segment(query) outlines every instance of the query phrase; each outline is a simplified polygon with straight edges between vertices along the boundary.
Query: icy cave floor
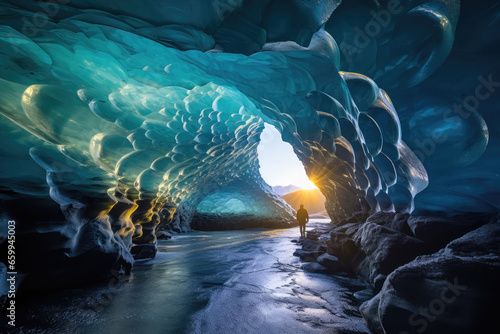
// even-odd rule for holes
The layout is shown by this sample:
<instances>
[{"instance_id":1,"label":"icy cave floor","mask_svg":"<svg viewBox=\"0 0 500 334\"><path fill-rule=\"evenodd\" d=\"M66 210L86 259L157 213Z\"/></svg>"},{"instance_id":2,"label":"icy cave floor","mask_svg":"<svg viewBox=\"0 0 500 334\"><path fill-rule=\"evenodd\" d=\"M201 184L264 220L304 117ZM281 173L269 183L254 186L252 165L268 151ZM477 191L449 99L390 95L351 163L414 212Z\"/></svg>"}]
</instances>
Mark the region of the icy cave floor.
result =
<instances>
[{"instance_id":1,"label":"icy cave floor","mask_svg":"<svg viewBox=\"0 0 500 334\"><path fill-rule=\"evenodd\" d=\"M300 233L297 227L283 230L270 230L258 229L237 231L197 232L176 235L170 240L160 242L157 257L152 260L137 262L130 277L116 282L112 280L109 284L65 291L31 300L20 301L18 310L19 324L17 331L41 333L44 328L49 333L255 333L369 333L357 308L361 302L354 297L354 292L366 289L365 285L355 279L344 277L309 273L300 269L302 262L292 255L298 245L290 241L298 238ZM308 225L309 230L326 224L328 220L315 220Z\"/></svg>"}]
</instances>

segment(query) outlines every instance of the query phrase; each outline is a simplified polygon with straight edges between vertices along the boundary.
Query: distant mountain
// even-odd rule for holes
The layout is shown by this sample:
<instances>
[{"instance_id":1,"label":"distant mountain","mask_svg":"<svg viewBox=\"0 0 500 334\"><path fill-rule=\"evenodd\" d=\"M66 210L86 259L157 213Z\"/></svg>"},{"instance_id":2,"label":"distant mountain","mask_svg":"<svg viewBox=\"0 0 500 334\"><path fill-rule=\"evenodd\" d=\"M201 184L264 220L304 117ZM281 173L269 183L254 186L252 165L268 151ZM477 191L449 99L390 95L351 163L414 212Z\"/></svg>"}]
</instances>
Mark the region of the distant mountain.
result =
<instances>
[{"instance_id":1,"label":"distant mountain","mask_svg":"<svg viewBox=\"0 0 500 334\"><path fill-rule=\"evenodd\" d=\"M272 190L277 194L280 196L283 196L290 193L300 190L301 188L295 185L289 185L285 186L280 185L276 186L271 186Z\"/></svg>"},{"instance_id":2,"label":"distant mountain","mask_svg":"<svg viewBox=\"0 0 500 334\"><path fill-rule=\"evenodd\" d=\"M311 190L300 190L290 193L283 195L282 197L293 209L298 210L300 206L300 204L304 204L305 208L309 213L310 215L315 214L323 214L327 212L324 205L325 200L324 196L319 189L313 189Z\"/></svg>"},{"instance_id":3,"label":"distant mountain","mask_svg":"<svg viewBox=\"0 0 500 334\"><path fill-rule=\"evenodd\" d=\"M310 217L310 219L330 219L326 210L319 213L314 213L309 215Z\"/></svg>"}]
</instances>

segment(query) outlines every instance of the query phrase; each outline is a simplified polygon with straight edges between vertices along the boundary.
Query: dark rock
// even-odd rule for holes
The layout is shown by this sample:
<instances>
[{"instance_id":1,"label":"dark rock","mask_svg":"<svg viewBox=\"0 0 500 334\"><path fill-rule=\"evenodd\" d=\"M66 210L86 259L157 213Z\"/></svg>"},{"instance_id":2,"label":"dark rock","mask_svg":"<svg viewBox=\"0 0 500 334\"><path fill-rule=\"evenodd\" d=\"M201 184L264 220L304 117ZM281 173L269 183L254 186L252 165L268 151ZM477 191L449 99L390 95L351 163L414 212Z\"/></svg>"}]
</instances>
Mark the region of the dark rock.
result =
<instances>
[{"instance_id":1,"label":"dark rock","mask_svg":"<svg viewBox=\"0 0 500 334\"><path fill-rule=\"evenodd\" d=\"M355 292L353 295L356 299L363 302L372 299L374 296L374 291L371 289L366 289Z\"/></svg>"},{"instance_id":2,"label":"dark rock","mask_svg":"<svg viewBox=\"0 0 500 334\"><path fill-rule=\"evenodd\" d=\"M320 233L316 231L306 231L306 238L310 240L316 240L314 241L318 240L321 234L322 233Z\"/></svg>"},{"instance_id":3,"label":"dark rock","mask_svg":"<svg viewBox=\"0 0 500 334\"><path fill-rule=\"evenodd\" d=\"M376 334L384 334L384 330L380 321L378 310L379 305L381 296L380 293L371 299L363 303L360 307L360 311L371 333Z\"/></svg>"},{"instance_id":4,"label":"dark rock","mask_svg":"<svg viewBox=\"0 0 500 334\"><path fill-rule=\"evenodd\" d=\"M353 228L358 228L362 225L358 222L354 222L356 223L350 223L343 225L335 230L335 232L343 233L345 234L348 229L355 227Z\"/></svg>"},{"instance_id":5,"label":"dark rock","mask_svg":"<svg viewBox=\"0 0 500 334\"><path fill-rule=\"evenodd\" d=\"M469 257L482 257L495 256L500 265L500 220L499 222L488 224L457 239L447 245L446 250L448 250L456 256Z\"/></svg>"},{"instance_id":6,"label":"dark rock","mask_svg":"<svg viewBox=\"0 0 500 334\"><path fill-rule=\"evenodd\" d=\"M485 225L452 242L445 248L434 254L422 256L399 268L389 275L381 291L376 297L362 305L361 311L372 333L398 333L402 332L415 333L489 333L497 326L497 320L500 309L498 298L500 291L498 280L500 276L500 224L494 223Z\"/></svg>"},{"instance_id":7,"label":"dark rock","mask_svg":"<svg viewBox=\"0 0 500 334\"><path fill-rule=\"evenodd\" d=\"M172 236L169 232L165 231L158 231L156 234L157 239L160 240L168 240L172 238Z\"/></svg>"},{"instance_id":8,"label":"dark rock","mask_svg":"<svg viewBox=\"0 0 500 334\"><path fill-rule=\"evenodd\" d=\"M332 242L338 242L342 239L346 238L347 237L345 233L342 233L338 231L333 231L331 232L330 233L330 238Z\"/></svg>"},{"instance_id":9,"label":"dark rock","mask_svg":"<svg viewBox=\"0 0 500 334\"><path fill-rule=\"evenodd\" d=\"M343 240L348 237L343 233L336 231L332 231L330 234L330 239L327 243L328 248L336 249L340 250L338 251L340 252L342 240Z\"/></svg>"},{"instance_id":10,"label":"dark rock","mask_svg":"<svg viewBox=\"0 0 500 334\"><path fill-rule=\"evenodd\" d=\"M447 218L448 217L438 217L410 216L408 219L408 224L414 235L428 244L435 252L445 246L451 241L462 236L467 233L491 221L493 217L490 215L471 215L469 216L463 216Z\"/></svg>"},{"instance_id":11,"label":"dark rock","mask_svg":"<svg viewBox=\"0 0 500 334\"><path fill-rule=\"evenodd\" d=\"M318 263L327 268L330 269L331 273L337 273L345 271L345 266L339 260L337 257L325 253L318 257L317 260Z\"/></svg>"},{"instance_id":12,"label":"dark rock","mask_svg":"<svg viewBox=\"0 0 500 334\"><path fill-rule=\"evenodd\" d=\"M396 214L397 213L391 212L377 212L367 218L366 222L369 223L367 222L375 223L380 225L384 225L393 220Z\"/></svg>"},{"instance_id":13,"label":"dark rock","mask_svg":"<svg viewBox=\"0 0 500 334\"><path fill-rule=\"evenodd\" d=\"M358 248L355 243L352 239L345 239L341 241L341 246L342 252L341 259L345 262L349 261L350 263L358 251Z\"/></svg>"},{"instance_id":14,"label":"dark rock","mask_svg":"<svg viewBox=\"0 0 500 334\"><path fill-rule=\"evenodd\" d=\"M334 243L330 241L328 241L326 242L327 248L327 253L334 256L341 256L342 251L341 249L341 245L337 243Z\"/></svg>"},{"instance_id":15,"label":"dark rock","mask_svg":"<svg viewBox=\"0 0 500 334\"><path fill-rule=\"evenodd\" d=\"M407 213L393 213L377 212L368 218L366 222L375 223L381 225L387 228L395 230L410 236L414 236L414 235L407 222L410 215Z\"/></svg>"},{"instance_id":16,"label":"dark rock","mask_svg":"<svg viewBox=\"0 0 500 334\"><path fill-rule=\"evenodd\" d=\"M352 237L359 229L361 225L358 225L350 227L345 231L345 233L348 237Z\"/></svg>"},{"instance_id":17,"label":"dark rock","mask_svg":"<svg viewBox=\"0 0 500 334\"><path fill-rule=\"evenodd\" d=\"M384 277L378 275L387 275L400 266L412 261L417 256L425 253L426 248L423 242L418 239L374 223L365 223L355 235L353 239L357 246L367 255L358 269L358 273L371 284L379 288L382 286L380 280Z\"/></svg>"},{"instance_id":18,"label":"dark rock","mask_svg":"<svg viewBox=\"0 0 500 334\"><path fill-rule=\"evenodd\" d=\"M346 266L346 270L350 272L350 270L353 259L358 252L358 248L354 242L345 234L336 231L330 233L330 239L327 243L327 250L328 254L338 257L341 262Z\"/></svg>"},{"instance_id":19,"label":"dark rock","mask_svg":"<svg viewBox=\"0 0 500 334\"><path fill-rule=\"evenodd\" d=\"M351 258L350 266L352 273L356 273L359 268L366 258L366 255L364 251L358 250L352 259ZM365 277L370 277L368 276L362 276ZM348 263L343 262L346 264Z\"/></svg>"},{"instance_id":20,"label":"dark rock","mask_svg":"<svg viewBox=\"0 0 500 334\"><path fill-rule=\"evenodd\" d=\"M145 259L154 258L157 252L157 249L156 244L146 244L142 245L133 245L132 250L131 248L131 253L136 260L141 259Z\"/></svg>"},{"instance_id":21,"label":"dark rock","mask_svg":"<svg viewBox=\"0 0 500 334\"><path fill-rule=\"evenodd\" d=\"M317 258L324 253L323 252L305 251L301 249L297 249L293 254L293 256L297 256L300 257L301 260L305 262L316 262L316 258Z\"/></svg>"},{"instance_id":22,"label":"dark rock","mask_svg":"<svg viewBox=\"0 0 500 334\"><path fill-rule=\"evenodd\" d=\"M72 243L64 229L66 222L44 222L44 230L36 226L30 226L30 222L16 221L16 269L23 274L22 286L20 293L29 295L31 290L38 290L57 289L69 287L74 287L84 284L99 282L105 282L110 271L114 269L120 271L122 266L124 271L135 262L123 243L115 243L115 239L109 239L110 234L99 221L86 220L80 228L78 235L74 240L73 249L70 248Z\"/></svg>"},{"instance_id":23,"label":"dark rock","mask_svg":"<svg viewBox=\"0 0 500 334\"><path fill-rule=\"evenodd\" d=\"M312 263L307 263L302 265L301 268L306 271L313 273L331 274L331 270L318 263L314 262Z\"/></svg>"},{"instance_id":24,"label":"dark rock","mask_svg":"<svg viewBox=\"0 0 500 334\"><path fill-rule=\"evenodd\" d=\"M379 291L382 289L383 285L384 284L387 277L387 275L381 274L379 273L373 278L372 283L375 290L375 291Z\"/></svg>"},{"instance_id":25,"label":"dark rock","mask_svg":"<svg viewBox=\"0 0 500 334\"><path fill-rule=\"evenodd\" d=\"M353 223L358 223L365 222L366 220L369 216L369 214L365 212L360 212L356 213L352 216L348 218L341 220L336 223L337 226L342 226L346 224Z\"/></svg>"},{"instance_id":26,"label":"dark rock","mask_svg":"<svg viewBox=\"0 0 500 334\"><path fill-rule=\"evenodd\" d=\"M319 252L323 253L327 251L327 249L326 244L316 241L317 240L304 239L302 243L302 248L304 251L315 252Z\"/></svg>"}]
</instances>

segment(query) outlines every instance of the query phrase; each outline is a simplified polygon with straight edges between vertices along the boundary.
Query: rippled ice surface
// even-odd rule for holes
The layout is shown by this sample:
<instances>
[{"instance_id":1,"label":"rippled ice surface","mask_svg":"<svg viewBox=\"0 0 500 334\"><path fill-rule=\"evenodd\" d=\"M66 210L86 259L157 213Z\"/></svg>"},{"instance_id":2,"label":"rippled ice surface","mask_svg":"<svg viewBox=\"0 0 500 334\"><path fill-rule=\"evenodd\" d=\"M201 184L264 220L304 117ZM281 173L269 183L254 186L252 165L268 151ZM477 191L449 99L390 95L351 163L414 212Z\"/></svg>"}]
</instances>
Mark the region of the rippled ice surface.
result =
<instances>
[{"instance_id":1,"label":"rippled ice surface","mask_svg":"<svg viewBox=\"0 0 500 334\"><path fill-rule=\"evenodd\" d=\"M359 281L347 278L308 273L300 269L301 261L292 255L297 246L290 241L299 235L298 227L286 230L257 230L206 232L199 232L177 235L171 240L160 242L158 256L154 259L136 263L130 278L108 286L104 285L66 291L32 300L19 301L18 314L18 330L29 332L62 333L309 333L369 333L357 309L359 302L353 296L353 292L366 289ZM308 226L325 223L318 220Z\"/></svg>"}]
</instances>

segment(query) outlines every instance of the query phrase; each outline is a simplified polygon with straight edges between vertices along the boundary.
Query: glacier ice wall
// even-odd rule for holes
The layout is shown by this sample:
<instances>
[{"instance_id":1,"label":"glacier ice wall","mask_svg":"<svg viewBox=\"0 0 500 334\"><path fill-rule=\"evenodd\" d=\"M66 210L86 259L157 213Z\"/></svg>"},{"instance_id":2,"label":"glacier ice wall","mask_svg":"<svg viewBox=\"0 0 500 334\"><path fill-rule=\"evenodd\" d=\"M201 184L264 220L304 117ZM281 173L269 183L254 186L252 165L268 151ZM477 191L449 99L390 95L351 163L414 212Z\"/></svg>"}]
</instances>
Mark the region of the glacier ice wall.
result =
<instances>
[{"instance_id":1,"label":"glacier ice wall","mask_svg":"<svg viewBox=\"0 0 500 334\"><path fill-rule=\"evenodd\" d=\"M453 215L467 213L498 212L500 208L500 177L496 167L499 163L498 104L500 100L500 74L497 60L500 55L498 40L500 6L497 1L483 1L463 0L459 1L384 1L360 4L345 1L336 10L326 25L326 29L335 39L342 54L340 68L359 71L373 79L388 92L397 107L402 127L403 139L422 161L429 175L430 185L415 198L416 214Z\"/></svg>"},{"instance_id":2,"label":"glacier ice wall","mask_svg":"<svg viewBox=\"0 0 500 334\"><path fill-rule=\"evenodd\" d=\"M273 124L292 147L316 185L325 194L327 211L334 221L377 211L411 212L414 208L414 197L428 186L427 171L412 148L412 135L435 123L422 115L403 124L389 96L375 81L357 72L368 74L392 90L394 81L403 88L418 84L436 70L446 57L456 20L456 2L428 1L414 15L417 22L430 6L435 9L429 20L442 16L444 46L438 43L415 59L423 61L420 71L414 72L414 60L380 47L375 61L366 72L361 66L370 61L345 58L345 40L335 34L336 13L344 8L336 0L313 3L298 1L166 1L139 7L136 2L60 1L50 4L44 3L4 1L0 15L0 103L2 142L1 206L4 219L15 219L20 223L19 234L26 246L23 272L41 272L44 265L64 266L70 280L104 273L112 266L127 270L133 261L128 250L135 244L155 244L158 223L181 231L188 230L191 223L206 227L216 224L283 226L291 224L292 211L264 182L258 173L257 146L265 123ZM477 157L486 144L471 138L472 145L452 147L457 151L473 146ZM408 28L390 25L397 42L402 41ZM56 285L59 281L50 274L39 274ZM484 126L480 118L468 127ZM231 198L247 203L243 206L229 202ZM98 266L90 260L101 253ZM353 6L353 14L366 9ZM241 213L256 219L243 220ZM33 249L47 249L36 254Z\"/></svg>"}]
</instances>

